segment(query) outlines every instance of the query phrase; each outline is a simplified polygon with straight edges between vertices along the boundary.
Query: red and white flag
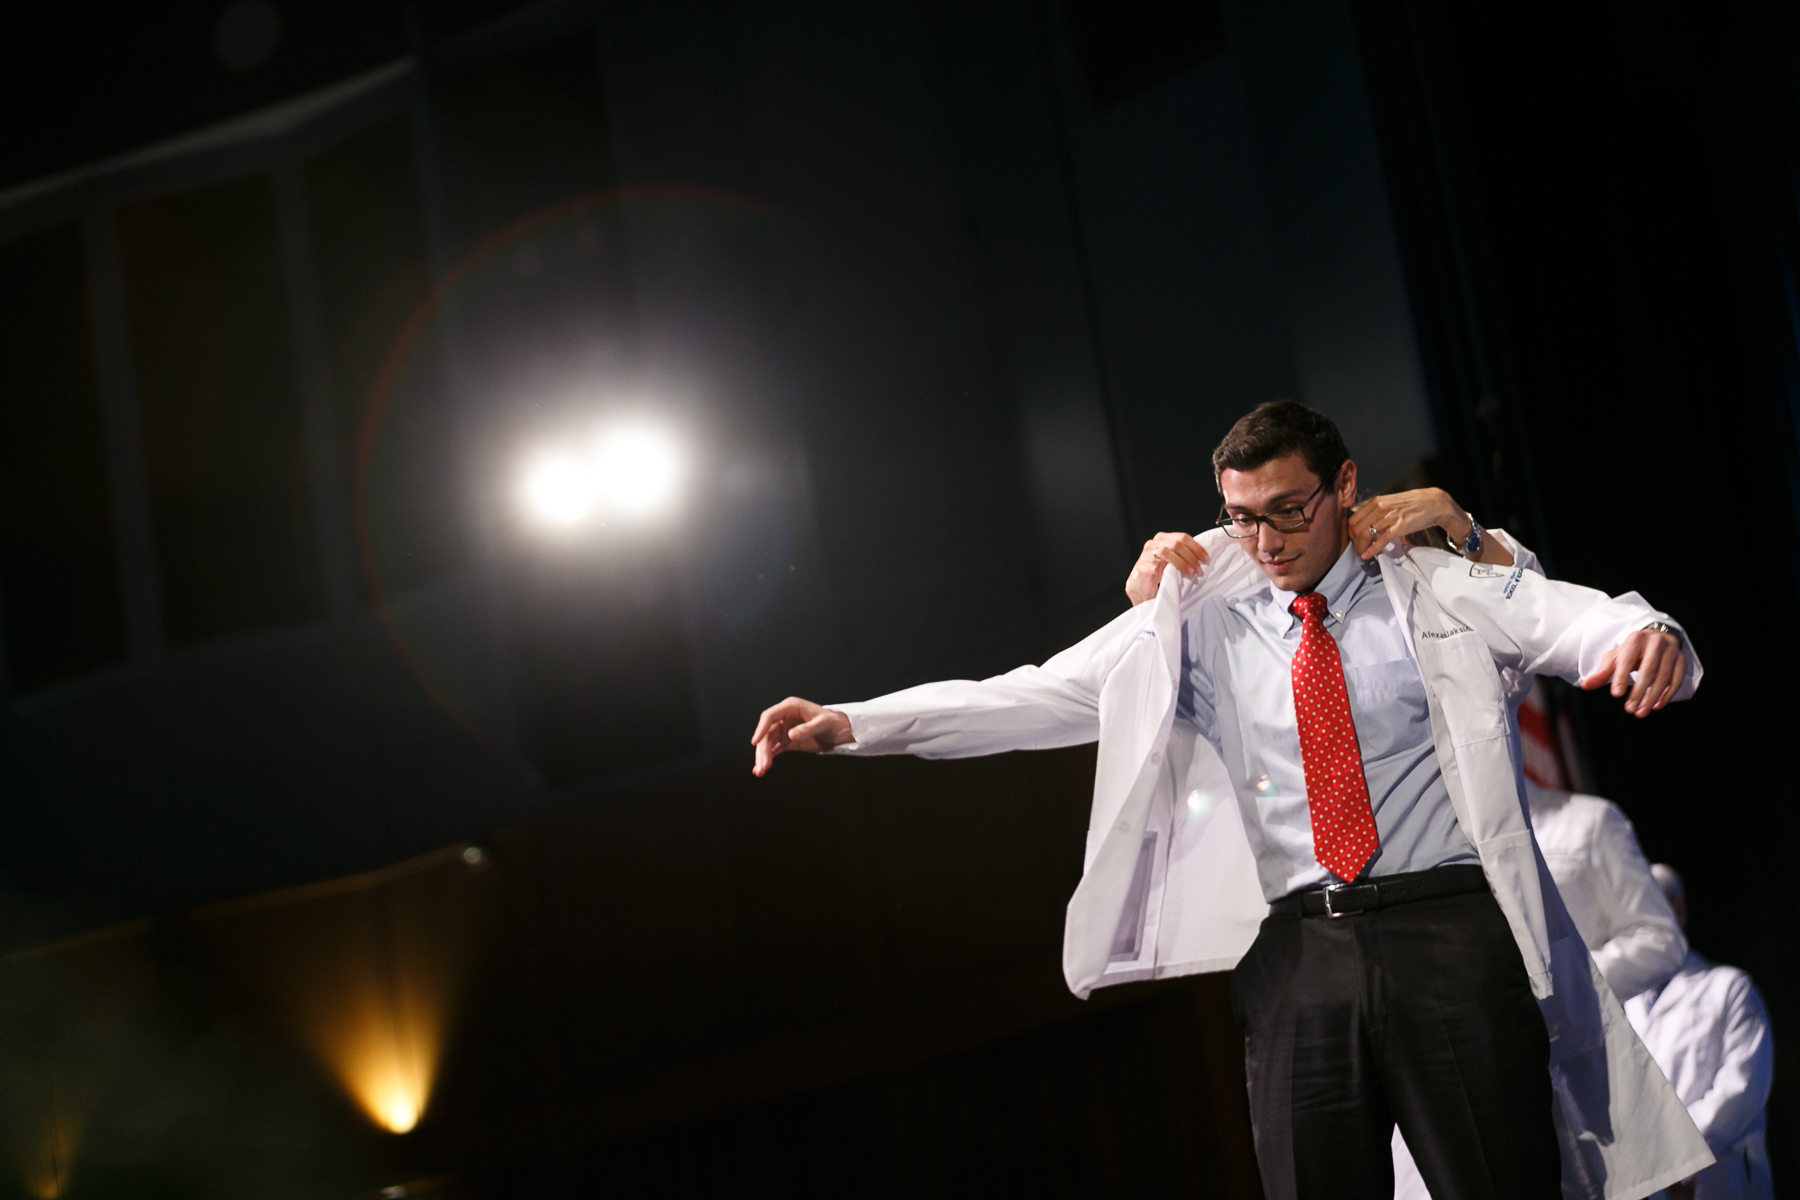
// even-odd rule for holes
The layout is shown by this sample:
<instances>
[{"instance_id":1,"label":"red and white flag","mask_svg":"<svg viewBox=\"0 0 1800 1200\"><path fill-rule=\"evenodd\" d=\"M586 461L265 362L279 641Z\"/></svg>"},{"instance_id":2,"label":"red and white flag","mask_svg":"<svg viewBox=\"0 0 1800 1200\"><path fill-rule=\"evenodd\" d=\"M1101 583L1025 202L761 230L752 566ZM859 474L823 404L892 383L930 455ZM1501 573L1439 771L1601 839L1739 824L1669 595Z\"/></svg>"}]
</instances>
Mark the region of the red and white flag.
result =
<instances>
[{"instance_id":1,"label":"red and white flag","mask_svg":"<svg viewBox=\"0 0 1800 1200\"><path fill-rule=\"evenodd\" d=\"M1518 710L1524 774L1533 782L1543 787L1574 791L1584 791L1591 787L1585 759L1577 739L1572 715L1567 712L1555 713L1549 691L1542 679L1534 679L1532 688Z\"/></svg>"}]
</instances>

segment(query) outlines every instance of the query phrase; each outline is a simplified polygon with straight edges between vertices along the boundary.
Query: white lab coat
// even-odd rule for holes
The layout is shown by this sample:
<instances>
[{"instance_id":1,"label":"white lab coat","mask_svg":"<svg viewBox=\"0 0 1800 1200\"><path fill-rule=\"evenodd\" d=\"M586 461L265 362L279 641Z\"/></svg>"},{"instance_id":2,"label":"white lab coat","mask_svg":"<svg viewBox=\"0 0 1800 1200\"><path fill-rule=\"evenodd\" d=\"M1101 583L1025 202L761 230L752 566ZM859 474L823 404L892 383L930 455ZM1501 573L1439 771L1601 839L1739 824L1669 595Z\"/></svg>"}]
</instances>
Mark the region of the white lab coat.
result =
<instances>
[{"instance_id":1,"label":"white lab coat","mask_svg":"<svg viewBox=\"0 0 1800 1200\"><path fill-rule=\"evenodd\" d=\"M866 702L832 704L849 715L855 741L838 752L956 757L1099 741L1085 874L1067 906L1064 975L1076 995L1128 979L1230 969L1247 950L1266 911L1239 809L1255 809L1251 782L1230 768L1242 747L1224 746L1224 760L1191 723L1176 720L1183 617L1197 605L1249 591L1264 581L1250 557L1217 530L1200 535L1212 559L1196 579L1165 570L1157 596L1045 662L986 680L931 683ZM1426 687L1436 752L1452 804L1514 934L1549 1030L1559 1125L1586 1153L1564 1167L1596 1198L1636 1198L1693 1173L1712 1160L1693 1124L1623 1016L1556 893L1525 816L1519 753L1499 670L1577 678L1594 669L1603 653L1650 620L1672 621L1632 593L1618 598L1525 572L1473 564L1448 552L1395 545L1378 558L1390 600L1406 627ZM1235 793L1239 803L1193 804L1193 798ZM1702 673L1691 653L1684 698Z\"/></svg>"},{"instance_id":2,"label":"white lab coat","mask_svg":"<svg viewBox=\"0 0 1800 1200\"><path fill-rule=\"evenodd\" d=\"M1687 944L1640 848L1629 820L1615 804L1599 797L1541 787L1527 779L1525 783L1533 831L1559 894L1604 979L1621 1002L1647 988L1664 983L1681 967ZM1394 1135L1395 1200L1428 1200L1428 1191L1398 1129ZM1571 1195L1583 1195L1577 1178Z\"/></svg>"},{"instance_id":3,"label":"white lab coat","mask_svg":"<svg viewBox=\"0 0 1800 1200\"><path fill-rule=\"evenodd\" d=\"M1691 951L1677 974L1656 994L1646 992L1625 1003L1626 1014L1684 1103L1718 1161L1695 1177L1695 1200L1773 1200L1773 1188L1765 1142L1765 1106L1773 1082L1774 1052L1766 1009L1749 976L1739 969L1715 964Z\"/></svg>"}]
</instances>

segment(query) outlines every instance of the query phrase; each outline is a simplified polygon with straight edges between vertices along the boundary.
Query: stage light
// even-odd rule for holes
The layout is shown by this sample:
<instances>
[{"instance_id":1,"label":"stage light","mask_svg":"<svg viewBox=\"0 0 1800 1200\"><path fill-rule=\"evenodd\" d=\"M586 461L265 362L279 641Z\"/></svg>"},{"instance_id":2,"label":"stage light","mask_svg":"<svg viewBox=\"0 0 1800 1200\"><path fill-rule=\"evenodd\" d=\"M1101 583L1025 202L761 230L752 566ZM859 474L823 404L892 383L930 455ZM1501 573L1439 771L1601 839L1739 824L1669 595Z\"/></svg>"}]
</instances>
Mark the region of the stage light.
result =
<instances>
[{"instance_id":1,"label":"stage light","mask_svg":"<svg viewBox=\"0 0 1800 1200\"><path fill-rule=\"evenodd\" d=\"M527 511L541 524L568 527L615 518L630 521L649 519L669 512L678 500L685 464L679 444L666 432L646 424L632 423L609 427L585 442L542 452L529 463L524 473L522 494Z\"/></svg>"},{"instance_id":2,"label":"stage light","mask_svg":"<svg viewBox=\"0 0 1800 1200\"><path fill-rule=\"evenodd\" d=\"M595 493L593 473L589 466L573 456L561 455L545 455L534 462L526 472L524 490L527 506L539 520L561 525L573 524L587 517L594 507Z\"/></svg>"},{"instance_id":3,"label":"stage light","mask_svg":"<svg viewBox=\"0 0 1800 1200\"><path fill-rule=\"evenodd\" d=\"M599 440L595 454L596 481L606 507L617 512L646 515L665 510L674 499L681 472L680 456L671 439L657 431L646 427L628 427L605 432Z\"/></svg>"}]
</instances>

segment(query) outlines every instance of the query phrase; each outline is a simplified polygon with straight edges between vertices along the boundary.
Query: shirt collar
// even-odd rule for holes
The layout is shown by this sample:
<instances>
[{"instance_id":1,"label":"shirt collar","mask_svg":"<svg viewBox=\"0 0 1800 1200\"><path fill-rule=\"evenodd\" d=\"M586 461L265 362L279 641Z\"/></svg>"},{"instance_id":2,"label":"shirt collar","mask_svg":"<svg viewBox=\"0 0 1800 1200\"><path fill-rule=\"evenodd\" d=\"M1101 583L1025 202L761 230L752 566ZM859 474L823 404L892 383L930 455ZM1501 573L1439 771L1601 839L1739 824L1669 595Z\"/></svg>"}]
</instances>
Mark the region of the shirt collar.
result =
<instances>
[{"instance_id":1,"label":"shirt collar","mask_svg":"<svg viewBox=\"0 0 1800 1200\"><path fill-rule=\"evenodd\" d=\"M1362 583L1368 578L1371 570L1378 569L1374 563L1365 563L1357 556L1353 542L1349 543L1314 590L1325 597L1327 605L1327 618L1341 622ZM1300 593L1285 591L1270 583L1269 590L1272 600L1281 612L1289 616L1289 628L1298 623L1298 618L1291 614L1291 604Z\"/></svg>"}]
</instances>

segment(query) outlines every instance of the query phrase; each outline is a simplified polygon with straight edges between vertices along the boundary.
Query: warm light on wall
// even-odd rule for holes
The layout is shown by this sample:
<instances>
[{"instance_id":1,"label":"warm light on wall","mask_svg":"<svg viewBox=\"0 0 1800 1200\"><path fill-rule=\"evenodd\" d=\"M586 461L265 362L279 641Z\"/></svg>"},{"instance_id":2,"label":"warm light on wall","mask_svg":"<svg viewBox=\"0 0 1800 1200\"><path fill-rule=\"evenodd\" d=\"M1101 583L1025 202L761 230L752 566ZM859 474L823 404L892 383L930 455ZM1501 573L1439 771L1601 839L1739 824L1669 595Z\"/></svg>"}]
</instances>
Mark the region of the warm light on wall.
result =
<instances>
[{"instance_id":1,"label":"warm light on wall","mask_svg":"<svg viewBox=\"0 0 1800 1200\"><path fill-rule=\"evenodd\" d=\"M437 981L399 964L385 972L379 963L367 962L340 996L341 1005L314 1005L306 1024L309 1039L343 1085L373 1121L393 1133L407 1133L417 1124L429 1100L442 1044L443 1014L447 999Z\"/></svg>"},{"instance_id":2,"label":"warm light on wall","mask_svg":"<svg viewBox=\"0 0 1800 1200\"><path fill-rule=\"evenodd\" d=\"M198 912L266 996L375 1124L398 1135L411 1131L426 1114L455 1009L463 993L482 924L477 897L485 857L455 846L370 874L214 906Z\"/></svg>"},{"instance_id":3,"label":"warm light on wall","mask_svg":"<svg viewBox=\"0 0 1800 1200\"><path fill-rule=\"evenodd\" d=\"M405 1133L415 1126L422 1110L426 1089L413 1081L400 1079L396 1076L383 1083L371 1085L362 1097L371 1115L378 1123L393 1133Z\"/></svg>"},{"instance_id":4,"label":"warm light on wall","mask_svg":"<svg viewBox=\"0 0 1800 1200\"><path fill-rule=\"evenodd\" d=\"M60 1096L53 1096L42 1115L34 1144L29 1148L24 1174L26 1192L40 1200L57 1200L67 1190L76 1150L80 1140L83 1122L79 1113Z\"/></svg>"}]
</instances>

